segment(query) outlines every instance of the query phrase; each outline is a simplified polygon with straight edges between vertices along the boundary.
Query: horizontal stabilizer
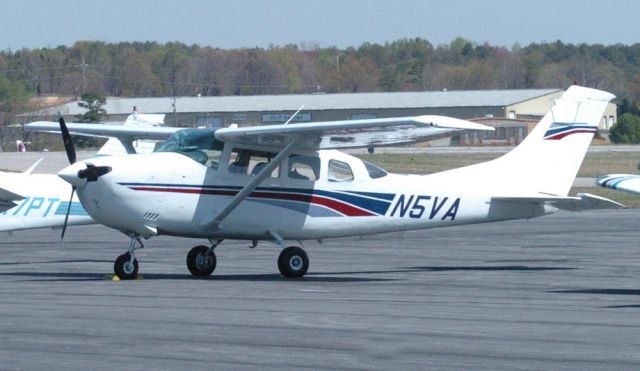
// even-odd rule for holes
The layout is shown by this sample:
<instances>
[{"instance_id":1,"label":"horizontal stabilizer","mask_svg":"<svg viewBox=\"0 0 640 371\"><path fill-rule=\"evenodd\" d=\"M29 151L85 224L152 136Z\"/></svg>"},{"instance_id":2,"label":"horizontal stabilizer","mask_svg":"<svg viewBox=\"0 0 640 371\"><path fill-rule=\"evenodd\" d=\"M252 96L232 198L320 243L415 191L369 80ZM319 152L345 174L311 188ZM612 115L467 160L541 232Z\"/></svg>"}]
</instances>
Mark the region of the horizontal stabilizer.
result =
<instances>
[{"instance_id":1,"label":"horizontal stabilizer","mask_svg":"<svg viewBox=\"0 0 640 371\"><path fill-rule=\"evenodd\" d=\"M14 193L0 187L0 212L3 212L12 208L16 206L18 201L24 199L24 197Z\"/></svg>"},{"instance_id":2,"label":"horizontal stabilizer","mask_svg":"<svg viewBox=\"0 0 640 371\"><path fill-rule=\"evenodd\" d=\"M3 212L13 208L13 207L17 206L17 203L10 201L6 201L0 200L0 212Z\"/></svg>"},{"instance_id":3,"label":"horizontal stabilizer","mask_svg":"<svg viewBox=\"0 0 640 371\"><path fill-rule=\"evenodd\" d=\"M551 196L529 197L493 197L491 201L519 204L532 204L547 205L559 209L569 211L580 211L606 209L617 209L624 208L625 206L615 201L599 196L586 193L579 193L574 197L557 197Z\"/></svg>"}]
</instances>

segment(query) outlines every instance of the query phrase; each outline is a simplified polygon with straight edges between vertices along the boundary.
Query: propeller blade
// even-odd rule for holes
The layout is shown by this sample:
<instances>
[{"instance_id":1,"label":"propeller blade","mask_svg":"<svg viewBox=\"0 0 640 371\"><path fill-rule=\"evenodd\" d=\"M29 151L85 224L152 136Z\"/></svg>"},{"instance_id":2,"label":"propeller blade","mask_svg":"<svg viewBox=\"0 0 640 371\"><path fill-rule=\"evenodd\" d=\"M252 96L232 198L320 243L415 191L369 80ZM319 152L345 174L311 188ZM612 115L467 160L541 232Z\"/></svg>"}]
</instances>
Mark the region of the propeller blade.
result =
<instances>
[{"instance_id":1,"label":"propeller blade","mask_svg":"<svg viewBox=\"0 0 640 371\"><path fill-rule=\"evenodd\" d=\"M69 132L63 117L61 115L59 121L62 137L66 153L70 164L76 163L76 152Z\"/></svg>"},{"instance_id":2,"label":"propeller blade","mask_svg":"<svg viewBox=\"0 0 640 371\"><path fill-rule=\"evenodd\" d=\"M71 207L72 201L76 188L74 187L72 187L71 197L70 197L67 210L66 212L64 221L61 234L61 240L65 239L64 238L65 233L67 225Z\"/></svg>"}]
</instances>

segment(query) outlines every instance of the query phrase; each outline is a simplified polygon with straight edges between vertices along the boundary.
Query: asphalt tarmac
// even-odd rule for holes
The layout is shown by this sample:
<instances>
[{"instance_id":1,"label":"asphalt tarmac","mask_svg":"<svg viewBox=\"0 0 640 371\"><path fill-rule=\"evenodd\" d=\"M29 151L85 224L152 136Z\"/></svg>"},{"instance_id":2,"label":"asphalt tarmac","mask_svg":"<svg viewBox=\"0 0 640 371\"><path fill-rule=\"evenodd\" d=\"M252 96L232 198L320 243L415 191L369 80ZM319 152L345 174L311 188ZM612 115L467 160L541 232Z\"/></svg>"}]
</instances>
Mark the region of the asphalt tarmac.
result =
<instances>
[{"instance_id":1,"label":"asphalt tarmac","mask_svg":"<svg viewBox=\"0 0 640 371\"><path fill-rule=\"evenodd\" d=\"M183 370L202 369L271 370L296 369L476 369L575 369L640 369L640 250L638 246L640 209L558 214L528 221L517 221L316 242L305 244L311 263L309 274L300 280L282 279L277 273L276 258L280 248L267 242L251 250L246 242L226 241L217 249L218 267L209 279L193 279L183 263L190 247L203 241L163 237L151 239L139 253L141 281L111 281L113 259L125 250L126 236L99 226L70 228L64 243L59 243L59 232L48 230L17 232L0 238L0 370L56 369Z\"/></svg>"}]
</instances>

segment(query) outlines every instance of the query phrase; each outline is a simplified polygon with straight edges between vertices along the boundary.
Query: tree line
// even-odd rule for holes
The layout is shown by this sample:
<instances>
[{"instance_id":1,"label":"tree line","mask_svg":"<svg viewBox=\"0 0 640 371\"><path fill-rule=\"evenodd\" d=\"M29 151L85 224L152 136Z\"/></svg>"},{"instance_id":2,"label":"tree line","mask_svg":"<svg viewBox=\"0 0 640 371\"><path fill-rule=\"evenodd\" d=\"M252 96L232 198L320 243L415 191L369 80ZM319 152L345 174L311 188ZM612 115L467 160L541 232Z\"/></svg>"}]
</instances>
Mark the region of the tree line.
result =
<instances>
[{"instance_id":1,"label":"tree line","mask_svg":"<svg viewBox=\"0 0 640 371\"><path fill-rule=\"evenodd\" d=\"M235 95L396 91L550 88L563 88L573 83L607 90L632 102L640 101L640 45L566 44L560 41L507 48L458 38L447 44L435 46L424 38L398 40L382 44L368 43L345 49L304 44L227 50L180 43L131 42L111 43L96 41L80 41L69 47L10 50L0 51L0 75L23 86L34 95L80 95L87 92L108 96L194 96Z\"/></svg>"},{"instance_id":2,"label":"tree line","mask_svg":"<svg viewBox=\"0 0 640 371\"><path fill-rule=\"evenodd\" d=\"M107 43L99 41L80 41L71 46L0 51L0 128L18 111L22 110L29 96L68 95L78 97L89 92L104 96L196 96L280 94L339 93L355 92L547 88L565 88L574 83L609 91L617 95L620 107L630 110L638 107L640 100L640 42L632 45L569 44L559 41L547 43L534 43L523 47L517 44L509 48L457 38L450 43L436 46L421 37L378 44L370 43L344 49L306 44L224 50L218 48L180 43L133 42Z\"/></svg>"}]
</instances>

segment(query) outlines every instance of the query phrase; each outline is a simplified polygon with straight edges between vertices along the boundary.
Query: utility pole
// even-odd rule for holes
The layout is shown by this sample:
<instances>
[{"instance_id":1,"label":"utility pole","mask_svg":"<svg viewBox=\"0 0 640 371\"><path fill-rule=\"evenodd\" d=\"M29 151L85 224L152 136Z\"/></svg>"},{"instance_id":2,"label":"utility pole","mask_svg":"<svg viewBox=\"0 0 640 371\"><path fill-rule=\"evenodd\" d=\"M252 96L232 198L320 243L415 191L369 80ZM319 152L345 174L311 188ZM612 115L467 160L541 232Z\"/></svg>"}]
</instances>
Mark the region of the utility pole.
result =
<instances>
[{"instance_id":1,"label":"utility pole","mask_svg":"<svg viewBox=\"0 0 640 371\"><path fill-rule=\"evenodd\" d=\"M81 67L82 75L82 85L81 94L82 96L85 92L86 88L86 69L87 65L85 62L85 60L83 56L82 59L82 63L80 67Z\"/></svg>"},{"instance_id":2,"label":"utility pole","mask_svg":"<svg viewBox=\"0 0 640 371\"><path fill-rule=\"evenodd\" d=\"M177 118L176 111L177 113L176 100L175 90L174 88L174 93L172 99L172 106L173 112L174 126L177 126L178 123Z\"/></svg>"}]
</instances>

